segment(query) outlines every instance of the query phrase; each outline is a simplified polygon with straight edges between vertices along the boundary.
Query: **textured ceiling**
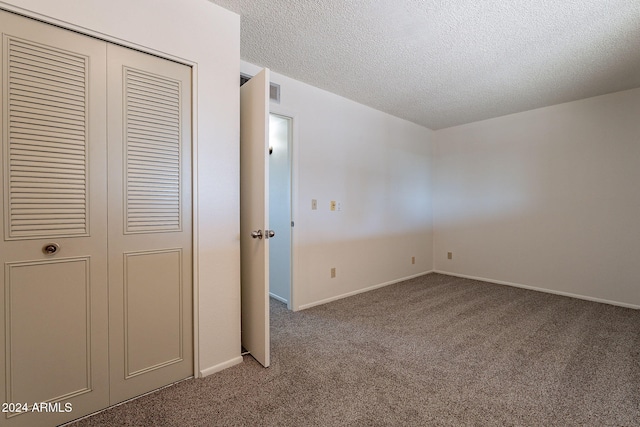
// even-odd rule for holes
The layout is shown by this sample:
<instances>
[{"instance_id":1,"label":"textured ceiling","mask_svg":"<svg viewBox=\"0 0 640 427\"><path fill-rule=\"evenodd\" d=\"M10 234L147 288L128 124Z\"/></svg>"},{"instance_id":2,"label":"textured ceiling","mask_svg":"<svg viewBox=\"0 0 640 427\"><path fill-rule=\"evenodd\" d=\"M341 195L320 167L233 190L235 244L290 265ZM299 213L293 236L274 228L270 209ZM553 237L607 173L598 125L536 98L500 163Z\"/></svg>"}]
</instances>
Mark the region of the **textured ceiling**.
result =
<instances>
[{"instance_id":1,"label":"textured ceiling","mask_svg":"<svg viewBox=\"0 0 640 427\"><path fill-rule=\"evenodd\" d=\"M216 3L241 15L241 59L433 129L437 129L622 90L640 87L640 0L266 0L211 0Z\"/></svg>"}]
</instances>

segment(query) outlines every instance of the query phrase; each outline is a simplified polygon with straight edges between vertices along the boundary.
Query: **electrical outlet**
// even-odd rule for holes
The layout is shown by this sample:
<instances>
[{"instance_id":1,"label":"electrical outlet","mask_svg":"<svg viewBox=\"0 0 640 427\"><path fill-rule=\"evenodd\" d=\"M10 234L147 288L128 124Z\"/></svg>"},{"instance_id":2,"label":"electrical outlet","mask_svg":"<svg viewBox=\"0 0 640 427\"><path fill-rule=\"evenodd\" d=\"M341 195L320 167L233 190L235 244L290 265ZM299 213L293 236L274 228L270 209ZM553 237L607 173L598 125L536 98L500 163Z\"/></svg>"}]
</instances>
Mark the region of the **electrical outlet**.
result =
<instances>
[{"instance_id":1,"label":"electrical outlet","mask_svg":"<svg viewBox=\"0 0 640 427\"><path fill-rule=\"evenodd\" d=\"M316 199L312 199L311 204L311 209L313 210L317 210L317 201Z\"/></svg>"},{"instance_id":2,"label":"electrical outlet","mask_svg":"<svg viewBox=\"0 0 640 427\"><path fill-rule=\"evenodd\" d=\"M411 259L411 264L415 264L415 257L414 255Z\"/></svg>"},{"instance_id":3,"label":"electrical outlet","mask_svg":"<svg viewBox=\"0 0 640 427\"><path fill-rule=\"evenodd\" d=\"M330 204L330 211L336 211L337 203L336 201L331 201Z\"/></svg>"},{"instance_id":4,"label":"electrical outlet","mask_svg":"<svg viewBox=\"0 0 640 427\"><path fill-rule=\"evenodd\" d=\"M453 253L452 252L449 252L447 253L447 257L450 261L453 257Z\"/></svg>"},{"instance_id":5,"label":"electrical outlet","mask_svg":"<svg viewBox=\"0 0 640 427\"><path fill-rule=\"evenodd\" d=\"M336 276L336 268L334 267L332 268L331 269L331 278L335 278Z\"/></svg>"}]
</instances>

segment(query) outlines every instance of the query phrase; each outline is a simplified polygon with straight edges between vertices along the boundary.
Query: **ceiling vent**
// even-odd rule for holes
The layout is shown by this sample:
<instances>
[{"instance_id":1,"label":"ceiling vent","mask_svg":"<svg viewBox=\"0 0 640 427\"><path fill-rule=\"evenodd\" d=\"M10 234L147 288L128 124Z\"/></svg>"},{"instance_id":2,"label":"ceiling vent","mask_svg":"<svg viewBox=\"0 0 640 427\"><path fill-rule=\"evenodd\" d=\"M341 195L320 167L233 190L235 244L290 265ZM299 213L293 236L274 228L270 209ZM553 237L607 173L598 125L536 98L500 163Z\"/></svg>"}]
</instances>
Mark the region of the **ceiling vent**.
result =
<instances>
[{"instance_id":1,"label":"ceiling vent","mask_svg":"<svg viewBox=\"0 0 640 427\"><path fill-rule=\"evenodd\" d=\"M269 95L270 99L271 100L279 104L280 102L280 85L271 82L270 85ZM241 73L240 76L240 86L244 85L247 82L253 77L246 74Z\"/></svg>"}]
</instances>

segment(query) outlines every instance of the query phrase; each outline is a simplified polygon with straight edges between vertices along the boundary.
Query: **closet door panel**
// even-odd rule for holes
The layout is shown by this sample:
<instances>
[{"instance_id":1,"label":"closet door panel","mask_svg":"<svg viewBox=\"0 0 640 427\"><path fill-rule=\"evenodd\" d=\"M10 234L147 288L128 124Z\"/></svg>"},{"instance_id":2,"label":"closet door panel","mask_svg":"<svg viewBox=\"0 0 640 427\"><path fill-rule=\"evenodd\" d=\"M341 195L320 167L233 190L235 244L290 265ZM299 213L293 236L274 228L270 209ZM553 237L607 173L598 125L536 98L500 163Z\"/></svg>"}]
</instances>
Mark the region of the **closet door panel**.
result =
<instances>
[{"instance_id":1,"label":"closet door panel","mask_svg":"<svg viewBox=\"0 0 640 427\"><path fill-rule=\"evenodd\" d=\"M106 204L106 43L0 10L2 108L2 146L0 152L0 187L2 191L2 238L0 242L0 343L0 392L3 402L19 404L23 413L0 413L0 426L54 425L91 413L108 405L108 320Z\"/></svg>"},{"instance_id":2,"label":"closet door panel","mask_svg":"<svg viewBox=\"0 0 640 427\"><path fill-rule=\"evenodd\" d=\"M135 51L110 45L108 49L109 217L110 328L111 404L193 375L191 175L191 69L186 66Z\"/></svg>"}]
</instances>

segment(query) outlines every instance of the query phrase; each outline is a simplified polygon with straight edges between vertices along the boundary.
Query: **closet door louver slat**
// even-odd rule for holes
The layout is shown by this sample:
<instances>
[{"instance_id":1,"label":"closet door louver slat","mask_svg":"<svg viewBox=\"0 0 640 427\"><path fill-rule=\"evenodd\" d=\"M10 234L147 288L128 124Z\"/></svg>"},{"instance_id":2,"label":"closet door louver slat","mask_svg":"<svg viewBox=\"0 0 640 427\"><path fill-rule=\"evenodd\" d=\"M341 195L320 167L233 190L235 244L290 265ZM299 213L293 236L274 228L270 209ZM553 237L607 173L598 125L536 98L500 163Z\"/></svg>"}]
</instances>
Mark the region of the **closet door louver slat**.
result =
<instances>
[{"instance_id":1,"label":"closet door louver slat","mask_svg":"<svg viewBox=\"0 0 640 427\"><path fill-rule=\"evenodd\" d=\"M8 72L5 77L7 90L5 105L7 127L4 148L7 158L6 178L8 239L41 238L68 235L88 235L88 211L87 146L88 142L87 99L88 59L83 56L7 36L5 40L5 60Z\"/></svg>"},{"instance_id":2,"label":"closet door louver slat","mask_svg":"<svg viewBox=\"0 0 640 427\"><path fill-rule=\"evenodd\" d=\"M181 219L181 120L180 111L181 87L180 82L128 68L124 72L125 86L125 106L126 188L126 233L141 233L182 231Z\"/></svg>"}]
</instances>

